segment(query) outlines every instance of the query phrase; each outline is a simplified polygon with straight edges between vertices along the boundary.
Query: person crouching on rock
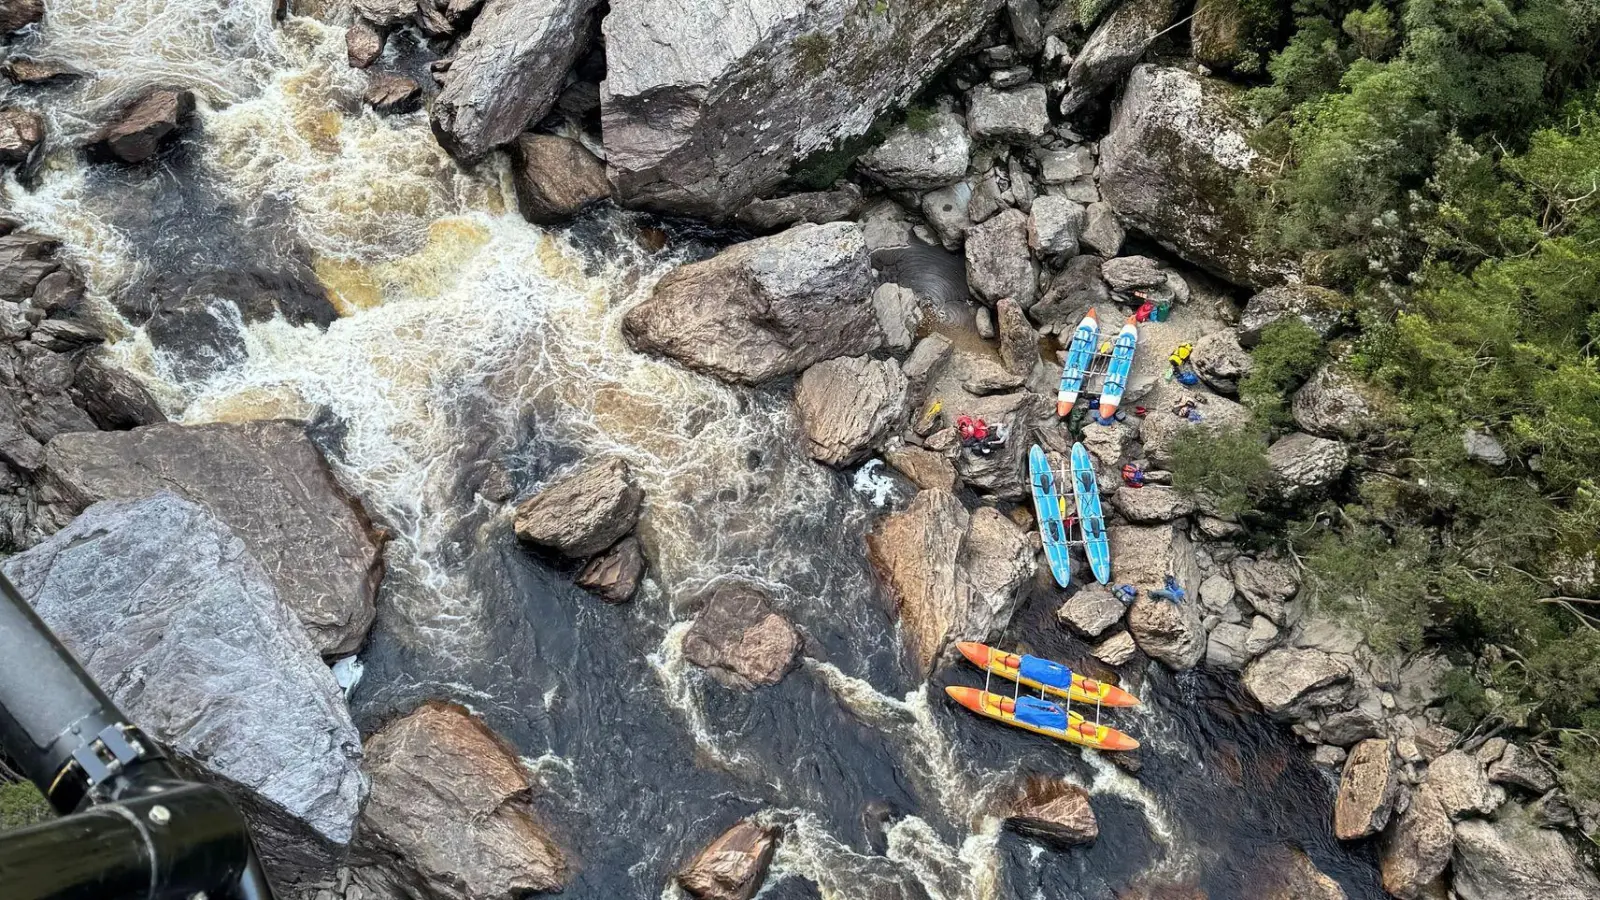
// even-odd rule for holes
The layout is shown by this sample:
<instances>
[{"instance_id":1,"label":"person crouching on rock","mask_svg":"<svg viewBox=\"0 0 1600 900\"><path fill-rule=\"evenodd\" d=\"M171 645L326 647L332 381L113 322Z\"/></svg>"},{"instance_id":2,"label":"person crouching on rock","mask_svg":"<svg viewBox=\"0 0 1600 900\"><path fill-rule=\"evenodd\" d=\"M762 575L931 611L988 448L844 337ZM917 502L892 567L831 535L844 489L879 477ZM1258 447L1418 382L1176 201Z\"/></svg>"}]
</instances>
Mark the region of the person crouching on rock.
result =
<instances>
[{"instance_id":1,"label":"person crouching on rock","mask_svg":"<svg viewBox=\"0 0 1600 900\"><path fill-rule=\"evenodd\" d=\"M961 414L957 420L958 433L963 447L980 456L989 456L1005 444L1004 426L990 426L983 419Z\"/></svg>"}]
</instances>

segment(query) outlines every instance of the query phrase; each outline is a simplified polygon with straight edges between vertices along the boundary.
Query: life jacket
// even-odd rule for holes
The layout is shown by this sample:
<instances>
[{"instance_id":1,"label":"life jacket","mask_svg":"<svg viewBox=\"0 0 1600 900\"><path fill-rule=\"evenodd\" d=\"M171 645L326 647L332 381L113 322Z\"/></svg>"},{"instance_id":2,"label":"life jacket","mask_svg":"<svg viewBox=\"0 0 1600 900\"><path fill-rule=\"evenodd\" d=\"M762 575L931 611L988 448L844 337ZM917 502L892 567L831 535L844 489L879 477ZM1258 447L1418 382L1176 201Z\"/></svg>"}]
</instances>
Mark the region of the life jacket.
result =
<instances>
[{"instance_id":1,"label":"life jacket","mask_svg":"<svg viewBox=\"0 0 1600 900\"><path fill-rule=\"evenodd\" d=\"M979 441L986 440L990 434L990 429L983 419L976 419L970 416L962 415L957 419L958 434L964 440L975 440Z\"/></svg>"}]
</instances>

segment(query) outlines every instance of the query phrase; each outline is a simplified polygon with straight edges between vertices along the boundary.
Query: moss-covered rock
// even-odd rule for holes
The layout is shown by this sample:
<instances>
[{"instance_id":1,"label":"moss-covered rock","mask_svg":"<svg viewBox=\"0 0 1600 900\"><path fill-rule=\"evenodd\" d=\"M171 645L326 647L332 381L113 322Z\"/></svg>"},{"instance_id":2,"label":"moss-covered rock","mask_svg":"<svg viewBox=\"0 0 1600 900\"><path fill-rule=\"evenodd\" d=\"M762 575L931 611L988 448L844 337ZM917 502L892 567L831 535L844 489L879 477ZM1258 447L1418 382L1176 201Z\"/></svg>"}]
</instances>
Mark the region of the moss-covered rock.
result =
<instances>
[{"instance_id":1,"label":"moss-covered rock","mask_svg":"<svg viewBox=\"0 0 1600 900\"><path fill-rule=\"evenodd\" d=\"M1275 0L1209 0L1196 6L1190 26L1192 50L1196 60L1217 71L1258 72L1262 66L1273 37L1283 18L1283 7Z\"/></svg>"}]
</instances>

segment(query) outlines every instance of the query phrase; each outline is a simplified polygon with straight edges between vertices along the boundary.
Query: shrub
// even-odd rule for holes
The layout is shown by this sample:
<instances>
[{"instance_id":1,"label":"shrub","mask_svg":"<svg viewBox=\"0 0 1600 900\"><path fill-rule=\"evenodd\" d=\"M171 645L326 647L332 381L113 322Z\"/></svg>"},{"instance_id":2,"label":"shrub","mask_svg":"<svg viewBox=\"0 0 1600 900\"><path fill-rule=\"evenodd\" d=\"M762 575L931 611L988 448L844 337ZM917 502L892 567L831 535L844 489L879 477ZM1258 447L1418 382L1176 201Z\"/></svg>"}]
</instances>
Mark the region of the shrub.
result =
<instances>
[{"instance_id":1,"label":"shrub","mask_svg":"<svg viewBox=\"0 0 1600 900\"><path fill-rule=\"evenodd\" d=\"M53 817L53 812L45 799L30 782L8 782L0 785L0 831L23 827L41 822Z\"/></svg>"},{"instance_id":2,"label":"shrub","mask_svg":"<svg viewBox=\"0 0 1600 900\"><path fill-rule=\"evenodd\" d=\"M1284 427L1290 423L1287 399L1315 370L1324 357L1324 342L1317 333L1297 317L1269 324L1263 331L1258 344L1251 352L1253 370L1239 383L1240 400L1250 409L1256 420L1270 427Z\"/></svg>"},{"instance_id":3,"label":"shrub","mask_svg":"<svg viewBox=\"0 0 1600 900\"><path fill-rule=\"evenodd\" d=\"M1266 493L1271 481L1271 470L1265 455L1266 445L1260 435L1248 429L1217 429L1197 427L1185 430L1173 447L1171 468L1174 488L1189 495L1203 498L1208 507L1224 516L1237 517L1251 510Z\"/></svg>"}]
</instances>

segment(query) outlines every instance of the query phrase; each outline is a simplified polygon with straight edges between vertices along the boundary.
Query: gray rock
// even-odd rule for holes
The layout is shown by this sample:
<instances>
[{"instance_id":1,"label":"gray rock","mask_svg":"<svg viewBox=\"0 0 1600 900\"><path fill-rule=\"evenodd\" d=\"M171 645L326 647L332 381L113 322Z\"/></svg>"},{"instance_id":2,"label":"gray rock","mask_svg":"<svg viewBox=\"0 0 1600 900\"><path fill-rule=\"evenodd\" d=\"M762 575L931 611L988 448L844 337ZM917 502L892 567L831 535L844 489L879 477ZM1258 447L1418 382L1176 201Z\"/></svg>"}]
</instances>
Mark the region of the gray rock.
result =
<instances>
[{"instance_id":1,"label":"gray rock","mask_svg":"<svg viewBox=\"0 0 1600 900\"><path fill-rule=\"evenodd\" d=\"M964 617L949 639L989 641L997 637L1009 623L1022 599L1022 587L1032 581L1037 567L1036 555L1027 532L993 507L982 506L972 512L960 561L970 585L971 594Z\"/></svg>"},{"instance_id":2,"label":"gray rock","mask_svg":"<svg viewBox=\"0 0 1600 900\"><path fill-rule=\"evenodd\" d=\"M705 261L682 266L659 280L650 297L624 315L623 334L633 349L672 356L689 367L729 381L752 384L800 371L823 359L868 353L882 344L870 298L872 279L862 228L853 222L822 225L800 225L779 234L738 244Z\"/></svg>"},{"instance_id":3,"label":"gray rock","mask_svg":"<svg viewBox=\"0 0 1600 900\"><path fill-rule=\"evenodd\" d=\"M57 271L61 266L54 256L60 244L54 239L24 231L14 231L0 236L0 301L20 303L29 299L46 277Z\"/></svg>"},{"instance_id":4,"label":"gray rock","mask_svg":"<svg viewBox=\"0 0 1600 900\"><path fill-rule=\"evenodd\" d=\"M676 875L679 885L695 900L750 900L760 891L779 839L779 830L759 825L746 819L728 830L705 848Z\"/></svg>"},{"instance_id":5,"label":"gray rock","mask_svg":"<svg viewBox=\"0 0 1600 900\"><path fill-rule=\"evenodd\" d=\"M1115 633L1092 648L1091 652L1095 657L1108 665L1115 666L1123 666L1133 658L1138 648L1131 634L1124 630Z\"/></svg>"},{"instance_id":6,"label":"gray rock","mask_svg":"<svg viewBox=\"0 0 1600 900\"><path fill-rule=\"evenodd\" d=\"M1039 337L1028 321L1020 305L1010 298L1003 298L996 305L996 324L1000 346L1000 356L1002 364L1007 371L1016 376L1026 378L1039 362Z\"/></svg>"},{"instance_id":7,"label":"gray rock","mask_svg":"<svg viewBox=\"0 0 1600 900\"><path fill-rule=\"evenodd\" d=\"M1222 574L1211 574L1202 581L1199 591L1200 600L1206 611L1223 616L1225 611L1234 606L1233 602L1236 592L1233 582Z\"/></svg>"},{"instance_id":8,"label":"gray rock","mask_svg":"<svg viewBox=\"0 0 1600 900\"><path fill-rule=\"evenodd\" d=\"M577 585L597 595L606 602L615 604L628 602L636 593L643 579L647 566L640 542L637 537L629 535L603 553L591 559L580 572L575 581Z\"/></svg>"},{"instance_id":9,"label":"gray rock","mask_svg":"<svg viewBox=\"0 0 1600 900\"><path fill-rule=\"evenodd\" d=\"M1063 197L1047 195L1036 199L1032 204L1031 221L1034 247L1042 256L1063 258L1077 256L1079 248L1079 239L1085 227L1087 217L1084 206Z\"/></svg>"},{"instance_id":10,"label":"gray rock","mask_svg":"<svg viewBox=\"0 0 1600 900\"><path fill-rule=\"evenodd\" d=\"M1052 280L1048 289L1038 303L1029 308L1030 315L1041 327L1059 334L1070 335L1088 308L1108 303L1110 295L1101 274L1102 260L1089 254L1072 258Z\"/></svg>"},{"instance_id":11,"label":"gray rock","mask_svg":"<svg viewBox=\"0 0 1600 900\"><path fill-rule=\"evenodd\" d=\"M1294 395L1291 408L1296 425L1305 432L1329 439L1357 440L1381 427L1375 420L1379 406L1371 397L1373 389L1357 379L1338 363L1328 363L1318 369Z\"/></svg>"},{"instance_id":12,"label":"gray rock","mask_svg":"<svg viewBox=\"0 0 1600 900\"><path fill-rule=\"evenodd\" d=\"M354 11L363 19L380 27L387 28L402 24L413 17L418 11L417 3L412 0L353 0L352 6Z\"/></svg>"},{"instance_id":13,"label":"gray rock","mask_svg":"<svg viewBox=\"0 0 1600 900\"><path fill-rule=\"evenodd\" d=\"M1206 651L1206 635L1201 619L1199 604L1194 597L1200 582L1192 545L1185 532L1171 525L1153 526L1113 526L1108 529L1115 565L1115 581L1133 585L1140 593L1128 613L1129 629L1142 652L1174 669L1187 669L1198 663ZM1180 604L1150 598L1149 591L1162 587L1169 573L1190 593L1190 600Z\"/></svg>"},{"instance_id":14,"label":"gray rock","mask_svg":"<svg viewBox=\"0 0 1600 900\"><path fill-rule=\"evenodd\" d=\"M1387 824L1394 809L1399 787L1391 741L1383 740L1366 740L1352 748L1344 767L1336 801L1334 820L1335 834L1341 840L1357 840L1380 832Z\"/></svg>"},{"instance_id":15,"label":"gray rock","mask_svg":"<svg viewBox=\"0 0 1600 900\"><path fill-rule=\"evenodd\" d=\"M1015 40L1015 45L1023 56L1030 57L1037 55L1044 47L1045 35L1042 19L1042 13L1038 0L1006 0L1006 17Z\"/></svg>"},{"instance_id":16,"label":"gray rock","mask_svg":"<svg viewBox=\"0 0 1600 900\"><path fill-rule=\"evenodd\" d=\"M1098 638L1110 628L1120 622L1127 610L1127 606L1119 599L1112 595L1108 587L1090 582L1080 587L1057 611L1057 619L1077 633L1087 638Z\"/></svg>"},{"instance_id":17,"label":"gray rock","mask_svg":"<svg viewBox=\"0 0 1600 900\"><path fill-rule=\"evenodd\" d=\"M824 224L852 218L860 208L863 199L860 188L850 182L842 182L833 190L796 193L778 197L753 200L740 209L735 218L739 223L764 232L773 232L801 223Z\"/></svg>"},{"instance_id":18,"label":"gray rock","mask_svg":"<svg viewBox=\"0 0 1600 900\"><path fill-rule=\"evenodd\" d=\"M884 346L889 350L902 351L910 349L923 322L924 314L922 303L914 291L894 284L883 284L873 293L872 302L875 316L879 329L884 334Z\"/></svg>"},{"instance_id":19,"label":"gray rock","mask_svg":"<svg viewBox=\"0 0 1600 900\"><path fill-rule=\"evenodd\" d=\"M1327 488L1342 477L1349 463L1349 448L1341 442L1296 432L1279 439L1269 447L1266 456L1277 483L1279 493L1287 499L1315 494Z\"/></svg>"},{"instance_id":20,"label":"gray rock","mask_svg":"<svg viewBox=\"0 0 1600 900\"><path fill-rule=\"evenodd\" d=\"M1201 337L1194 345L1191 360L1197 374L1208 386L1222 393L1236 394L1240 383L1253 370L1253 360L1249 353L1242 348L1233 332L1225 329Z\"/></svg>"},{"instance_id":21,"label":"gray rock","mask_svg":"<svg viewBox=\"0 0 1600 900\"><path fill-rule=\"evenodd\" d=\"M44 18L45 7L43 0L8 0L0 5L0 35L8 35L40 21Z\"/></svg>"},{"instance_id":22,"label":"gray rock","mask_svg":"<svg viewBox=\"0 0 1600 900\"><path fill-rule=\"evenodd\" d=\"M1494 821L1468 820L1456 825L1454 837L1454 890L1461 900L1523 900L1528 897L1543 900L1590 900L1600 895L1600 882L1559 832L1538 828L1523 815L1511 814Z\"/></svg>"},{"instance_id":23,"label":"gray rock","mask_svg":"<svg viewBox=\"0 0 1600 900\"><path fill-rule=\"evenodd\" d=\"M927 385L942 374L953 355L953 344L949 338L935 332L919 340L903 364L902 370L909 382L916 401L913 405L920 405Z\"/></svg>"},{"instance_id":24,"label":"gray rock","mask_svg":"<svg viewBox=\"0 0 1600 900\"><path fill-rule=\"evenodd\" d=\"M0 107L0 166L26 166L34 161L45 140L45 119L40 115L32 111L16 107Z\"/></svg>"},{"instance_id":25,"label":"gray rock","mask_svg":"<svg viewBox=\"0 0 1600 900\"><path fill-rule=\"evenodd\" d=\"M1096 182L1094 178L1086 176L1052 188L1051 192L1083 204L1090 205L1101 201L1102 197Z\"/></svg>"},{"instance_id":26,"label":"gray rock","mask_svg":"<svg viewBox=\"0 0 1600 900\"><path fill-rule=\"evenodd\" d=\"M1061 114L1069 116L1124 77L1137 63L1157 36L1172 23L1180 7L1175 0L1124 0L1095 29L1072 64L1068 77L1069 90L1061 103Z\"/></svg>"},{"instance_id":27,"label":"gray rock","mask_svg":"<svg viewBox=\"0 0 1600 900\"><path fill-rule=\"evenodd\" d=\"M1554 777L1535 755L1514 744L1508 743L1503 752L1488 765L1486 774L1490 781L1497 784L1512 785L1537 793L1544 793L1557 786Z\"/></svg>"},{"instance_id":28,"label":"gray rock","mask_svg":"<svg viewBox=\"0 0 1600 900\"><path fill-rule=\"evenodd\" d=\"M1142 401L1153 411L1142 421L1140 434L1146 456L1155 466L1171 466L1173 447L1186 432L1196 428L1220 431L1247 427L1251 418L1249 411L1240 404L1220 396L1189 391L1177 387L1172 383L1163 383ZM1173 414L1172 410L1181 398L1193 398L1203 419L1198 424Z\"/></svg>"},{"instance_id":29,"label":"gray rock","mask_svg":"<svg viewBox=\"0 0 1600 900\"><path fill-rule=\"evenodd\" d=\"M1241 670L1251 657L1244 649L1250 630L1241 624L1222 622L1212 629L1207 642L1205 661L1209 667L1235 671Z\"/></svg>"},{"instance_id":30,"label":"gray rock","mask_svg":"<svg viewBox=\"0 0 1600 900\"><path fill-rule=\"evenodd\" d=\"M166 417L149 393L138 379L102 355L91 353L79 361L69 393L73 401L103 430L121 430L166 422Z\"/></svg>"},{"instance_id":31,"label":"gray rock","mask_svg":"<svg viewBox=\"0 0 1600 900\"><path fill-rule=\"evenodd\" d=\"M1001 299L1009 297L1025 307L1032 306L1037 290L1037 274L1028 246L1028 217L1020 211L1008 209L986 222L973 226L968 232L965 248L968 284L975 295L991 306Z\"/></svg>"},{"instance_id":32,"label":"gray rock","mask_svg":"<svg viewBox=\"0 0 1600 900\"><path fill-rule=\"evenodd\" d=\"M1410 803L1386 833L1380 848L1380 868L1382 884L1385 890L1399 900L1417 900L1444 871L1450 861L1454 835L1450 820L1439 801L1430 790L1425 787L1413 793Z\"/></svg>"},{"instance_id":33,"label":"gray rock","mask_svg":"<svg viewBox=\"0 0 1600 900\"><path fill-rule=\"evenodd\" d=\"M29 336L32 342L48 350L62 353L74 351L104 341L104 336L97 328L85 323L68 319L46 319L38 324Z\"/></svg>"},{"instance_id":34,"label":"gray rock","mask_svg":"<svg viewBox=\"0 0 1600 900\"><path fill-rule=\"evenodd\" d=\"M986 221L1007 207L995 176L991 174L981 179L973 189L967 208L967 217L974 224Z\"/></svg>"},{"instance_id":35,"label":"gray rock","mask_svg":"<svg viewBox=\"0 0 1600 900\"><path fill-rule=\"evenodd\" d=\"M1092 175L1095 167L1094 155L1090 146L1086 144L1078 144L1063 150L1042 150L1034 152L1040 166L1040 180L1046 185L1057 185L1072 182Z\"/></svg>"},{"instance_id":36,"label":"gray rock","mask_svg":"<svg viewBox=\"0 0 1600 900\"><path fill-rule=\"evenodd\" d=\"M68 269L57 269L38 281L28 305L48 316L69 316L79 311L83 298L84 286L77 274Z\"/></svg>"},{"instance_id":37,"label":"gray rock","mask_svg":"<svg viewBox=\"0 0 1600 900\"><path fill-rule=\"evenodd\" d=\"M164 492L147 499L96 503L51 539L4 562L4 573L121 708L177 756L195 764L241 800L261 850L277 875L328 869L350 841L367 786L360 772L361 742L333 675L249 549L222 521L197 505Z\"/></svg>"},{"instance_id":38,"label":"gray rock","mask_svg":"<svg viewBox=\"0 0 1600 900\"><path fill-rule=\"evenodd\" d=\"M161 424L117 432L82 431L58 435L45 448L46 479L69 514L100 500L142 498L165 489L200 504L227 525L269 573L280 599L296 612L317 650L332 658L359 650L374 616L376 591L383 574L382 541L358 501L346 494L301 425L284 420L187 426Z\"/></svg>"},{"instance_id":39,"label":"gray rock","mask_svg":"<svg viewBox=\"0 0 1600 900\"><path fill-rule=\"evenodd\" d=\"M1251 620L1249 630L1244 643L1243 649L1246 656L1252 658L1260 655L1270 649L1277 643L1280 633L1279 627L1266 617L1260 616L1254 616Z\"/></svg>"},{"instance_id":40,"label":"gray rock","mask_svg":"<svg viewBox=\"0 0 1600 900\"><path fill-rule=\"evenodd\" d=\"M796 164L866 133L883 113L910 100L988 24L1001 0L956 0L919 10L915 15L881 13L849 0L781 0L755 5L738 0L706 0L691 4L646 0L617 0L603 22L608 73L601 92L604 141L618 194L623 203L701 216L722 217L781 183Z\"/></svg>"},{"instance_id":41,"label":"gray rock","mask_svg":"<svg viewBox=\"0 0 1600 900\"><path fill-rule=\"evenodd\" d=\"M989 84L998 89L1007 89L1019 87L1033 80L1033 70L1025 66L1018 66L1010 68L994 70L989 73Z\"/></svg>"},{"instance_id":42,"label":"gray rock","mask_svg":"<svg viewBox=\"0 0 1600 900\"><path fill-rule=\"evenodd\" d=\"M1313 752L1313 763L1331 769L1340 769L1346 761L1348 754L1344 748L1327 745L1318 745Z\"/></svg>"},{"instance_id":43,"label":"gray rock","mask_svg":"<svg viewBox=\"0 0 1600 900\"><path fill-rule=\"evenodd\" d=\"M1329 713L1322 721L1316 737L1325 744L1347 747L1381 735L1383 723L1381 706L1371 710L1358 706L1351 709Z\"/></svg>"},{"instance_id":44,"label":"gray rock","mask_svg":"<svg viewBox=\"0 0 1600 900\"><path fill-rule=\"evenodd\" d=\"M986 307L980 307L974 311L974 327L980 338L987 341L995 339L998 333L993 309Z\"/></svg>"},{"instance_id":45,"label":"gray rock","mask_svg":"<svg viewBox=\"0 0 1600 900\"><path fill-rule=\"evenodd\" d=\"M1120 251L1125 238L1125 232L1112 207L1105 202L1093 202L1087 208L1086 224L1080 239L1082 243L1094 252L1104 257L1115 257Z\"/></svg>"},{"instance_id":46,"label":"gray rock","mask_svg":"<svg viewBox=\"0 0 1600 900\"><path fill-rule=\"evenodd\" d=\"M1238 557L1230 565L1230 572L1239 592L1254 610L1280 626L1289 624L1285 606L1298 590L1300 583L1299 573L1290 565L1274 560Z\"/></svg>"},{"instance_id":47,"label":"gray rock","mask_svg":"<svg viewBox=\"0 0 1600 900\"><path fill-rule=\"evenodd\" d=\"M1144 256L1130 256L1106 260L1102 266L1102 276L1113 291L1121 293L1128 293L1138 289L1152 288L1166 285L1167 274L1164 266L1157 260Z\"/></svg>"},{"instance_id":48,"label":"gray rock","mask_svg":"<svg viewBox=\"0 0 1600 900\"><path fill-rule=\"evenodd\" d=\"M1138 524L1155 524L1174 521L1195 512L1193 499L1167 486L1152 484L1139 488L1120 487L1113 496L1113 505L1120 514L1130 522Z\"/></svg>"},{"instance_id":49,"label":"gray rock","mask_svg":"<svg viewBox=\"0 0 1600 900\"><path fill-rule=\"evenodd\" d=\"M354 68L363 69L373 64L382 55L386 38L384 31L363 18L357 17L346 30L347 63Z\"/></svg>"},{"instance_id":50,"label":"gray rock","mask_svg":"<svg viewBox=\"0 0 1600 900\"><path fill-rule=\"evenodd\" d=\"M966 392L981 397L1014 391L1023 386L1026 377L1014 373L991 357L963 354L956 358L964 370L961 385Z\"/></svg>"},{"instance_id":51,"label":"gray rock","mask_svg":"<svg viewBox=\"0 0 1600 900\"><path fill-rule=\"evenodd\" d=\"M897 362L862 356L838 358L821 362L807 369L798 381L795 398L799 419L807 438L809 454L816 460L837 467L852 465L862 460L888 435L902 426L907 416L908 382Z\"/></svg>"},{"instance_id":52,"label":"gray rock","mask_svg":"<svg viewBox=\"0 0 1600 900\"><path fill-rule=\"evenodd\" d=\"M1509 457L1500 442L1492 435L1486 432L1469 429L1463 432L1462 440L1465 453L1468 459L1477 462L1481 462L1494 467L1505 466L1509 461Z\"/></svg>"},{"instance_id":53,"label":"gray rock","mask_svg":"<svg viewBox=\"0 0 1600 900\"><path fill-rule=\"evenodd\" d=\"M967 124L972 136L981 140L992 140L1016 143L1028 143L1042 138L1051 127L1047 92L1043 85L1031 84L1012 90L997 90L987 85L980 85L968 93Z\"/></svg>"},{"instance_id":54,"label":"gray rock","mask_svg":"<svg viewBox=\"0 0 1600 900\"><path fill-rule=\"evenodd\" d=\"M1301 718L1307 711L1338 705L1348 694L1353 673L1348 662L1317 650L1280 648L1267 652L1250 664L1244 672L1244 685L1270 715L1285 719Z\"/></svg>"},{"instance_id":55,"label":"gray rock","mask_svg":"<svg viewBox=\"0 0 1600 900\"><path fill-rule=\"evenodd\" d=\"M954 492L956 476L953 464L943 455L920 447L906 446L887 451L885 457L888 464L915 484L920 490L936 489Z\"/></svg>"},{"instance_id":56,"label":"gray rock","mask_svg":"<svg viewBox=\"0 0 1600 900\"><path fill-rule=\"evenodd\" d=\"M387 72L370 72L368 86L363 96L364 101L380 114L404 114L417 110L421 106L422 93L420 84L408 76Z\"/></svg>"},{"instance_id":57,"label":"gray rock","mask_svg":"<svg viewBox=\"0 0 1600 900\"><path fill-rule=\"evenodd\" d=\"M565 220L586 207L610 197L610 186L606 178L604 164L577 141L559 136L527 133L516 136L512 144L513 180L520 212L527 220L536 224L552 224Z\"/></svg>"},{"instance_id":58,"label":"gray rock","mask_svg":"<svg viewBox=\"0 0 1600 900\"><path fill-rule=\"evenodd\" d=\"M535 892L560 891L571 870L564 854L532 809L533 781L508 743L462 706L432 700L402 718L394 720L367 740L365 769L371 777L371 797L362 816L362 854L377 864L356 867L354 880L382 897L423 896L440 900L510 900Z\"/></svg>"},{"instance_id":59,"label":"gray rock","mask_svg":"<svg viewBox=\"0 0 1600 900\"><path fill-rule=\"evenodd\" d=\"M1470 815L1487 815L1493 813L1505 799L1503 790L1491 785L1480 762L1470 755L1460 750L1451 750L1429 763L1425 784L1439 801L1446 814L1453 820L1459 820Z\"/></svg>"},{"instance_id":60,"label":"gray rock","mask_svg":"<svg viewBox=\"0 0 1600 900\"><path fill-rule=\"evenodd\" d=\"M1348 304L1342 295L1327 289L1305 284L1288 284L1265 289L1251 297L1241 315L1237 331L1239 342L1246 347L1255 347L1267 325L1296 318L1321 336L1326 338L1338 324Z\"/></svg>"},{"instance_id":61,"label":"gray rock","mask_svg":"<svg viewBox=\"0 0 1600 900\"><path fill-rule=\"evenodd\" d=\"M756 586L742 582L723 582L711 590L683 641L683 654L690 662L707 669L722 682L748 690L758 686L777 684L792 666L800 646L799 634L785 618L772 609L770 598Z\"/></svg>"},{"instance_id":62,"label":"gray rock","mask_svg":"<svg viewBox=\"0 0 1600 900\"><path fill-rule=\"evenodd\" d=\"M959 182L950 186L929 192L923 196L920 206L924 215L946 249L953 251L959 249L972 223L967 211L972 197L972 188L967 182Z\"/></svg>"},{"instance_id":63,"label":"gray rock","mask_svg":"<svg viewBox=\"0 0 1600 900\"><path fill-rule=\"evenodd\" d=\"M129 164L142 162L154 156L164 144L173 138L194 112L194 94L188 91L170 90L154 90L125 108L107 125L99 130L91 139L89 150L92 157L99 159L113 159Z\"/></svg>"},{"instance_id":64,"label":"gray rock","mask_svg":"<svg viewBox=\"0 0 1600 900\"><path fill-rule=\"evenodd\" d=\"M533 545L579 559L600 553L635 528L643 505L644 491L635 481L630 465L620 457L589 464L546 485L536 494L518 504L513 521L513 528L518 538Z\"/></svg>"},{"instance_id":65,"label":"gray rock","mask_svg":"<svg viewBox=\"0 0 1600 900\"><path fill-rule=\"evenodd\" d=\"M66 84L87 76L88 73L59 59L37 59L15 54L0 65L0 75L17 84L37 86ZM15 5L31 5L25 3Z\"/></svg>"},{"instance_id":66,"label":"gray rock","mask_svg":"<svg viewBox=\"0 0 1600 900\"><path fill-rule=\"evenodd\" d=\"M1100 143L1099 188L1124 225L1153 237L1190 262L1232 282L1254 287L1279 282L1292 270L1288 263L1252 238L1251 212L1235 187L1251 176L1259 158L1246 139L1248 125L1238 106L1237 92L1222 82L1202 78L1180 69L1141 64L1132 71L1106 137Z\"/></svg>"},{"instance_id":67,"label":"gray rock","mask_svg":"<svg viewBox=\"0 0 1600 900\"><path fill-rule=\"evenodd\" d=\"M1045 776L1031 776L1024 783L1018 794L1006 807L1004 826L1018 833L1040 840L1059 848L1074 846L1093 842L1099 834L1097 819L1091 806L1089 792L1065 779Z\"/></svg>"},{"instance_id":68,"label":"gray rock","mask_svg":"<svg viewBox=\"0 0 1600 900\"><path fill-rule=\"evenodd\" d=\"M493 148L508 143L551 109L563 85L563 81L585 43L589 19L599 0L486 0L470 31L454 49L449 68L439 76L442 88L431 104L432 128L444 147L462 160L479 160Z\"/></svg>"},{"instance_id":69,"label":"gray rock","mask_svg":"<svg viewBox=\"0 0 1600 900\"><path fill-rule=\"evenodd\" d=\"M961 180L966 174L971 152L971 141L961 116L951 112L942 111L933 114L927 122L916 129L905 123L892 130L885 141L857 161L857 168L889 189L925 190L945 186Z\"/></svg>"}]
</instances>

